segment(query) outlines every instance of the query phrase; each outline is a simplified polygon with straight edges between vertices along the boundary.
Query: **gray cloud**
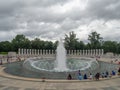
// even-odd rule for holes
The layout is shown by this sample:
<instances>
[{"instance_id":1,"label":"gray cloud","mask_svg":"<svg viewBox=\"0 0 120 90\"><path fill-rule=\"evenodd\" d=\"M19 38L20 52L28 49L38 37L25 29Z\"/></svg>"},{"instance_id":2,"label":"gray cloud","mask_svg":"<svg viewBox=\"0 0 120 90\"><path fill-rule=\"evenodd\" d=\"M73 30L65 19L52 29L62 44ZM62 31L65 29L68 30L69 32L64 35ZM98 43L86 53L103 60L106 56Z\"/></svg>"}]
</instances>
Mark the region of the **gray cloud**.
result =
<instances>
[{"instance_id":1,"label":"gray cloud","mask_svg":"<svg viewBox=\"0 0 120 90\"><path fill-rule=\"evenodd\" d=\"M67 33L71 31L74 31L81 40L87 40L87 36L92 30L96 30L98 32L107 40L117 40L117 42L119 37L120 39L119 33L120 35L120 29L119 25L120 21L120 9L119 11L120 5L120 1L118 0L68 0L20 0L10 0L9 2L6 0L0 0L0 41L4 40L8 40L12 39L15 35L19 34L23 34L31 38L38 37L48 39L56 39L59 37L63 37L65 33ZM8 37L8 33L10 33L9 38ZM4 36L2 35L4 32ZM114 30L115 32L112 31Z\"/></svg>"},{"instance_id":2,"label":"gray cloud","mask_svg":"<svg viewBox=\"0 0 120 90\"><path fill-rule=\"evenodd\" d=\"M92 16L93 18L100 19L109 20L116 19L120 19L120 14L119 10L120 6L120 1L118 0L103 0L105 1L99 0L91 0L93 1L89 0L89 3L87 8L88 10L87 11L88 15Z\"/></svg>"}]
</instances>

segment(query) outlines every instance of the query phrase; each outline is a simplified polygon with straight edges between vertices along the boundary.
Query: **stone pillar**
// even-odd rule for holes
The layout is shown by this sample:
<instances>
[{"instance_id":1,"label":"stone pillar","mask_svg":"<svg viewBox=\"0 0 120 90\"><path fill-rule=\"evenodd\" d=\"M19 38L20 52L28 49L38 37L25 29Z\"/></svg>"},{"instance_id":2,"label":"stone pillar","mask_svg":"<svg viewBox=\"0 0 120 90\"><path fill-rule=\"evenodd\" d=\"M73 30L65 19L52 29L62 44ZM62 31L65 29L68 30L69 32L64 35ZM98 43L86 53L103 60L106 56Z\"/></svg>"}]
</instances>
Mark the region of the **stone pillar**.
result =
<instances>
[{"instance_id":1,"label":"stone pillar","mask_svg":"<svg viewBox=\"0 0 120 90\"><path fill-rule=\"evenodd\" d=\"M47 55L48 54L48 50L45 50L45 54Z\"/></svg>"},{"instance_id":2,"label":"stone pillar","mask_svg":"<svg viewBox=\"0 0 120 90\"><path fill-rule=\"evenodd\" d=\"M72 51L74 52L74 55L76 55L76 50Z\"/></svg>"},{"instance_id":3,"label":"stone pillar","mask_svg":"<svg viewBox=\"0 0 120 90\"><path fill-rule=\"evenodd\" d=\"M50 50L48 50L48 54L50 54Z\"/></svg>"},{"instance_id":4,"label":"stone pillar","mask_svg":"<svg viewBox=\"0 0 120 90\"><path fill-rule=\"evenodd\" d=\"M57 50L54 50L54 52L57 56Z\"/></svg>"},{"instance_id":5,"label":"stone pillar","mask_svg":"<svg viewBox=\"0 0 120 90\"><path fill-rule=\"evenodd\" d=\"M39 48L37 51L37 55L39 55Z\"/></svg>"},{"instance_id":6,"label":"stone pillar","mask_svg":"<svg viewBox=\"0 0 120 90\"><path fill-rule=\"evenodd\" d=\"M71 50L71 54L73 55L73 50Z\"/></svg>"},{"instance_id":7,"label":"stone pillar","mask_svg":"<svg viewBox=\"0 0 120 90\"><path fill-rule=\"evenodd\" d=\"M87 50L85 50L85 55L87 55Z\"/></svg>"},{"instance_id":8,"label":"stone pillar","mask_svg":"<svg viewBox=\"0 0 120 90\"><path fill-rule=\"evenodd\" d=\"M46 51L46 55L49 54L49 52L48 54L49 50L44 50Z\"/></svg>"},{"instance_id":9,"label":"stone pillar","mask_svg":"<svg viewBox=\"0 0 120 90\"><path fill-rule=\"evenodd\" d=\"M69 50L67 50L67 55L69 55Z\"/></svg>"},{"instance_id":10,"label":"stone pillar","mask_svg":"<svg viewBox=\"0 0 120 90\"><path fill-rule=\"evenodd\" d=\"M50 50L46 50L46 55L50 53L48 53L49 51Z\"/></svg>"},{"instance_id":11,"label":"stone pillar","mask_svg":"<svg viewBox=\"0 0 120 90\"><path fill-rule=\"evenodd\" d=\"M95 55L95 49L93 49L93 55Z\"/></svg>"},{"instance_id":12,"label":"stone pillar","mask_svg":"<svg viewBox=\"0 0 120 90\"><path fill-rule=\"evenodd\" d=\"M75 50L73 50L73 56L75 54Z\"/></svg>"},{"instance_id":13,"label":"stone pillar","mask_svg":"<svg viewBox=\"0 0 120 90\"><path fill-rule=\"evenodd\" d=\"M101 50L101 55L103 55L104 54L104 50L102 48Z\"/></svg>"},{"instance_id":14,"label":"stone pillar","mask_svg":"<svg viewBox=\"0 0 120 90\"><path fill-rule=\"evenodd\" d=\"M100 57L100 49L98 49L98 54Z\"/></svg>"},{"instance_id":15,"label":"stone pillar","mask_svg":"<svg viewBox=\"0 0 120 90\"><path fill-rule=\"evenodd\" d=\"M99 55L99 48L98 50L98 57Z\"/></svg>"},{"instance_id":16,"label":"stone pillar","mask_svg":"<svg viewBox=\"0 0 120 90\"><path fill-rule=\"evenodd\" d=\"M76 51L76 56L77 54L77 49Z\"/></svg>"},{"instance_id":17,"label":"stone pillar","mask_svg":"<svg viewBox=\"0 0 120 90\"><path fill-rule=\"evenodd\" d=\"M49 51L50 50L47 50L47 54L50 54Z\"/></svg>"},{"instance_id":18,"label":"stone pillar","mask_svg":"<svg viewBox=\"0 0 120 90\"><path fill-rule=\"evenodd\" d=\"M44 50L44 55L46 55L47 51L48 50Z\"/></svg>"},{"instance_id":19,"label":"stone pillar","mask_svg":"<svg viewBox=\"0 0 120 90\"><path fill-rule=\"evenodd\" d=\"M29 53L31 56L31 49L29 49Z\"/></svg>"},{"instance_id":20,"label":"stone pillar","mask_svg":"<svg viewBox=\"0 0 120 90\"><path fill-rule=\"evenodd\" d=\"M21 55L23 55L23 49L21 49Z\"/></svg>"},{"instance_id":21,"label":"stone pillar","mask_svg":"<svg viewBox=\"0 0 120 90\"><path fill-rule=\"evenodd\" d=\"M84 57L86 54L86 50L84 50Z\"/></svg>"},{"instance_id":22,"label":"stone pillar","mask_svg":"<svg viewBox=\"0 0 120 90\"><path fill-rule=\"evenodd\" d=\"M50 54L49 53L49 50L46 50L46 55Z\"/></svg>"},{"instance_id":23,"label":"stone pillar","mask_svg":"<svg viewBox=\"0 0 120 90\"><path fill-rule=\"evenodd\" d=\"M71 51L69 50L68 49L69 55L71 55Z\"/></svg>"},{"instance_id":24,"label":"stone pillar","mask_svg":"<svg viewBox=\"0 0 120 90\"><path fill-rule=\"evenodd\" d=\"M49 54L51 54L51 50L49 50Z\"/></svg>"},{"instance_id":25,"label":"stone pillar","mask_svg":"<svg viewBox=\"0 0 120 90\"><path fill-rule=\"evenodd\" d=\"M77 56L77 50L75 50L76 54Z\"/></svg>"},{"instance_id":26,"label":"stone pillar","mask_svg":"<svg viewBox=\"0 0 120 90\"><path fill-rule=\"evenodd\" d=\"M53 55L54 54L56 54L54 52L56 51L54 50L52 50Z\"/></svg>"},{"instance_id":27,"label":"stone pillar","mask_svg":"<svg viewBox=\"0 0 120 90\"><path fill-rule=\"evenodd\" d=\"M73 49L72 52L73 56L75 52L74 51Z\"/></svg>"},{"instance_id":28,"label":"stone pillar","mask_svg":"<svg viewBox=\"0 0 120 90\"><path fill-rule=\"evenodd\" d=\"M23 49L23 53L25 56L26 52L26 49Z\"/></svg>"},{"instance_id":29,"label":"stone pillar","mask_svg":"<svg viewBox=\"0 0 120 90\"><path fill-rule=\"evenodd\" d=\"M66 50L66 55L68 55L68 50Z\"/></svg>"},{"instance_id":30,"label":"stone pillar","mask_svg":"<svg viewBox=\"0 0 120 90\"><path fill-rule=\"evenodd\" d=\"M85 53L83 49L83 57Z\"/></svg>"},{"instance_id":31,"label":"stone pillar","mask_svg":"<svg viewBox=\"0 0 120 90\"><path fill-rule=\"evenodd\" d=\"M83 55L83 50L81 50L81 55Z\"/></svg>"},{"instance_id":32,"label":"stone pillar","mask_svg":"<svg viewBox=\"0 0 120 90\"><path fill-rule=\"evenodd\" d=\"M81 49L79 53L81 56Z\"/></svg>"},{"instance_id":33,"label":"stone pillar","mask_svg":"<svg viewBox=\"0 0 120 90\"><path fill-rule=\"evenodd\" d=\"M26 49L26 54L29 55L29 49Z\"/></svg>"},{"instance_id":34,"label":"stone pillar","mask_svg":"<svg viewBox=\"0 0 120 90\"><path fill-rule=\"evenodd\" d=\"M34 55L34 49L32 49L32 55Z\"/></svg>"},{"instance_id":35,"label":"stone pillar","mask_svg":"<svg viewBox=\"0 0 120 90\"><path fill-rule=\"evenodd\" d=\"M24 53L24 49L22 47L21 52L22 56Z\"/></svg>"},{"instance_id":36,"label":"stone pillar","mask_svg":"<svg viewBox=\"0 0 120 90\"><path fill-rule=\"evenodd\" d=\"M95 55L99 54L98 53L98 49L95 49Z\"/></svg>"},{"instance_id":37,"label":"stone pillar","mask_svg":"<svg viewBox=\"0 0 120 90\"><path fill-rule=\"evenodd\" d=\"M53 55L53 50L51 50L51 54Z\"/></svg>"},{"instance_id":38,"label":"stone pillar","mask_svg":"<svg viewBox=\"0 0 120 90\"><path fill-rule=\"evenodd\" d=\"M97 54L97 49L95 49L95 57Z\"/></svg>"},{"instance_id":39,"label":"stone pillar","mask_svg":"<svg viewBox=\"0 0 120 90\"><path fill-rule=\"evenodd\" d=\"M40 50L40 55L42 55L42 50Z\"/></svg>"},{"instance_id":40,"label":"stone pillar","mask_svg":"<svg viewBox=\"0 0 120 90\"><path fill-rule=\"evenodd\" d=\"M66 50L66 55L68 55L68 50Z\"/></svg>"},{"instance_id":41,"label":"stone pillar","mask_svg":"<svg viewBox=\"0 0 120 90\"><path fill-rule=\"evenodd\" d=\"M45 50L43 50L43 55L45 55Z\"/></svg>"},{"instance_id":42,"label":"stone pillar","mask_svg":"<svg viewBox=\"0 0 120 90\"><path fill-rule=\"evenodd\" d=\"M88 57L90 54L90 50L88 50Z\"/></svg>"},{"instance_id":43,"label":"stone pillar","mask_svg":"<svg viewBox=\"0 0 120 90\"><path fill-rule=\"evenodd\" d=\"M79 55L79 50L77 50L77 55Z\"/></svg>"},{"instance_id":44,"label":"stone pillar","mask_svg":"<svg viewBox=\"0 0 120 90\"><path fill-rule=\"evenodd\" d=\"M90 51L90 55L92 55L92 48Z\"/></svg>"},{"instance_id":45,"label":"stone pillar","mask_svg":"<svg viewBox=\"0 0 120 90\"><path fill-rule=\"evenodd\" d=\"M76 50L74 50L74 55L76 55Z\"/></svg>"},{"instance_id":46,"label":"stone pillar","mask_svg":"<svg viewBox=\"0 0 120 90\"><path fill-rule=\"evenodd\" d=\"M21 49L19 47L18 51L18 55L22 54L21 53Z\"/></svg>"},{"instance_id":47,"label":"stone pillar","mask_svg":"<svg viewBox=\"0 0 120 90\"><path fill-rule=\"evenodd\" d=\"M36 49L34 49L34 55L36 55Z\"/></svg>"},{"instance_id":48,"label":"stone pillar","mask_svg":"<svg viewBox=\"0 0 120 90\"><path fill-rule=\"evenodd\" d=\"M97 49L97 54L99 57L99 49Z\"/></svg>"}]
</instances>

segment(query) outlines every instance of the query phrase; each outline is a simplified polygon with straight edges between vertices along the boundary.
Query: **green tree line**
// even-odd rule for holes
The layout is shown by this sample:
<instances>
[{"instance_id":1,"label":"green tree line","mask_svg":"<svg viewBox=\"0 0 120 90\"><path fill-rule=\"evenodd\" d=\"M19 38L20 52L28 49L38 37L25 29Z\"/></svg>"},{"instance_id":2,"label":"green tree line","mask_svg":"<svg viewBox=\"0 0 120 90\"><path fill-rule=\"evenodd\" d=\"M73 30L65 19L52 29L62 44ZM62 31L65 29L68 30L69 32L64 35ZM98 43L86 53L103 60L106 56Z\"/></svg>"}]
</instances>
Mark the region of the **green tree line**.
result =
<instances>
[{"instance_id":1,"label":"green tree line","mask_svg":"<svg viewBox=\"0 0 120 90\"><path fill-rule=\"evenodd\" d=\"M120 42L114 41L105 41L104 42L103 37L99 36L101 35L95 31L90 33L88 36L88 41L90 42L86 43L84 42L79 40L79 38L77 38L75 33L72 31L73 32L69 32L68 36L66 33L64 39L65 48L68 50L78 50L93 49L104 49L104 53L108 52L112 52L118 54L120 53ZM29 39L25 37L26 36L22 34L20 35L16 35L14 39L13 37L13 40L9 41L1 41L0 44L0 52L6 52L13 51L17 52L18 50L18 48L36 49L42 49L51 50L55 50L57 46L58 42L58 41L53 42L51 41L46 41L39 39L41 38L36 38L33 40L29 40Z\"/></svg>"}]
</instances>

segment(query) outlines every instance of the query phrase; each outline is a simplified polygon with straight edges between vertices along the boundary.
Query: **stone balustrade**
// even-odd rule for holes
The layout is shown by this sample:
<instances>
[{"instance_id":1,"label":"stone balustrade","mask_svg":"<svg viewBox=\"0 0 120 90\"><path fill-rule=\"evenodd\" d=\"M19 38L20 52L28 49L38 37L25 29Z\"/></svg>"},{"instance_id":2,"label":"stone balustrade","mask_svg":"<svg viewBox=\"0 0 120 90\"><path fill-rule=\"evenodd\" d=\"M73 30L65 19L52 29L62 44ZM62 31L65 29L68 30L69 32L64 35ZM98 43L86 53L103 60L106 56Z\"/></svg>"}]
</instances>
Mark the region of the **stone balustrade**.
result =
<instances>
[{"instance_id":1,"label":"stone balustrade","mask_svg":"<svg viewBox=\"0 0 120 90\"><path fill-rule=\"evenodd\" d=\"M104 50L102 49L93 49L89 50L66 50L67 55L81 56L102 56L104 54ZM34 56L37 55L35 56L40 55L44 55L42 56L47 55L56 55L56 50L43 50L39 49L41 50L37 49L27 49L19 48L18 51L18 55L25 55L32 56L30 55Z\"/></svg>"}]
</instances>

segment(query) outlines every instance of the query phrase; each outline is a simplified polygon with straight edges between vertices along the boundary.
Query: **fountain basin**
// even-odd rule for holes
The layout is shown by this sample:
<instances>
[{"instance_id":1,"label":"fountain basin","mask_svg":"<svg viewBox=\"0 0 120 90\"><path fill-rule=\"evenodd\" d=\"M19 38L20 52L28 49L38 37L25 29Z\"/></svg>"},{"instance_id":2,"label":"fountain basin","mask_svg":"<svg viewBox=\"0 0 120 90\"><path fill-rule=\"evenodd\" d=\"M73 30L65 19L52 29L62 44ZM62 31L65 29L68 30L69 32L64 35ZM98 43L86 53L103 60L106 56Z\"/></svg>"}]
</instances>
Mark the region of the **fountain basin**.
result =
<instances>
[{"instance_id":1,"label":"fountain basin","mask_svg":"<svg viewBox=\"0 0 120 90\"><path fill-rule=\"evenodd\" d=\"M29 69L24 67L23 64L25 62L21 61L23 62L14 62L7 64L3 65L6 67L4 70L6 73L13 75L22 77L35 78L39 78L54 79L66 79L69 73L71 74L74 80L78 79L78 73L77 69L76 71L70 71L58 72L52 71L38 70L34 68L33 67L31 71L30 67ZM81 70L82 76L85 72L88 76L90 72L91 73L94 75L98 72L99 72L101 73L106 71L111 72L112 70L116 70L117 73L117 69L116 69L119 65L114 64L100 61L97 61L99 66L95 68L94 65L97 65L93 63L92 65L93 66L85 70ZM46 58L44 61L46 60L47 62ZM35 58L34 59L35 61Z\"/></svg>"},{"instance_id":2,"label":"fountain basin","mask_svg":"<svg viewBox=\"0 0 120 90\"><path fill-rule=\"evenodd\" d=\"M28 71L33 72L34 72L33 74L37 73L45 77L51 79L49 78L58 79L65 79L69 73L75 78L73 79L75 79L78 73L78 70L80 70L82 74L83 73L89 74L89 72L93 72L95 73L99 67L99 65L97 61L95 59L91 58L70 58L66 60L67 69L62 70L58 69L57 70L55 64L56 66L55 62L57 61L51 58L47 58L43 59L44 58L40 59L42 58L30 58L26 60L23 64L23 68Z\"/></svg>"},{"instance_id":3,"label":"fountain basin","mask_svg":"<svg viewBox=\"0 0 120 90\"><path fill-rule=\"evenodd\" d=\"M62 69L64 70L60 69L62 70L58 69L56 69L56 63L55 65L56 61L56 60L48 58L50 59L48 59L44 58L46 59L41 59L35 58L37 59L33 58L31 58L27 59L23 64L23 67L29 70L33 71L34 68L36 72L37 70L38 72L41 71L56 72L69 72L81 70L82 71L86 71L86 69L95 70L99 67L99 65L97 61L95 59L91 58L71 58L67 59L66 66L67 64L67 69Z\"/></svg>"}]
</instances>

